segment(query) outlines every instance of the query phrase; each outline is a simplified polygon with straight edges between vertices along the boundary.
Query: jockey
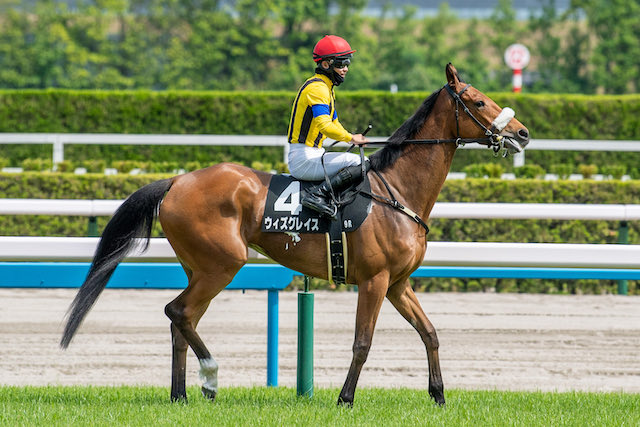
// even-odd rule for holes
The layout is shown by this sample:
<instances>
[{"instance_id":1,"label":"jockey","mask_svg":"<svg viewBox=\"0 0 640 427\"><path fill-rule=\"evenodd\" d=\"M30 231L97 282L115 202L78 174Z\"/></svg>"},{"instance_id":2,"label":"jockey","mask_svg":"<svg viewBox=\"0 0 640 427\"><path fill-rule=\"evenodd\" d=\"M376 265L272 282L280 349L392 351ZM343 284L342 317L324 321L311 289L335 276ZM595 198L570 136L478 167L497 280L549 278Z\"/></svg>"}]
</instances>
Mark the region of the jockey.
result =
<instances>
[{"instance_id":1,"label":"jockey","mask_svg":"<svg viewBox=\"0 0 640 427\"><path fill-rule=\"evenodd\" d=\"M325 138L329 137L337 141L350 142L359 146L369 141L361 134L350 134L340 123L336 112L334 87L340 85L345 79L354 51L345 39L334 35L325 35L314 47L313 58L317 65L314 76L306 80L299 90L293 104L288 133L289 150L288 159L289 170L293 177L300 180L320 180L324 178L324 168L330 179L332 188L337 192L351 184L362 179L362 169L359 155L352 153L326 152L322 145ZM321 184L312 188L302 198L302 205L334 218L338 208L333 202L329 185L326 180Z\"/></svg>"}]
</instances>

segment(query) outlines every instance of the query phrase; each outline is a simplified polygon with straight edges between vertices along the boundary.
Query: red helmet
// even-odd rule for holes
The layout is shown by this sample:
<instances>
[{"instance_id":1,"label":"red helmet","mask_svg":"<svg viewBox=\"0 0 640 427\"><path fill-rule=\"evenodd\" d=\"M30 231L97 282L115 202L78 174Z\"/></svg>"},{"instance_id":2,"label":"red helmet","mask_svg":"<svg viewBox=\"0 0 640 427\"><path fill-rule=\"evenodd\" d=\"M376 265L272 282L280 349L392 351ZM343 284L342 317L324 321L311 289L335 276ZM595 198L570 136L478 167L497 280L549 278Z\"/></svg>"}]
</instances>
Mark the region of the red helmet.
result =
<instances>
[{"instance_id":1,"label":"red helmet","mask_svg":"<svg viewBox=\"0 0 640 427\"><path fill-rule=\"evenodd\" d=\"M326 35L319 41L318 41L313 50L313 58L315 62L319 62L327 58L345 56L351 57L351 54L356 51L351 48L348 42L344 39L338 36L332 35Z\"/></svg>"}]
</instances>

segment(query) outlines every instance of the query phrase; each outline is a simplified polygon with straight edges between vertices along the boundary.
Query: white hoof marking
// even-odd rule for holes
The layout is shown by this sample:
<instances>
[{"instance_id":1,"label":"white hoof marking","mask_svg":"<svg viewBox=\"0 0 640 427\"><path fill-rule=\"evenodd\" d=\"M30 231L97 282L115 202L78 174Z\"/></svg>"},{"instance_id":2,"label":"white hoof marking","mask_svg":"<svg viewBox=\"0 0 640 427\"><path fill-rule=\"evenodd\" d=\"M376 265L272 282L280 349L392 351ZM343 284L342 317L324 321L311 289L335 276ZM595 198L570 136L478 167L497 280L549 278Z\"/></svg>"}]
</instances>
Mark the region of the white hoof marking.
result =
<instances>
[{"instance_id":1,"label":"white hoof marking","mask_svg":"<svg viewBox=\"0 0 640 427\"><path fill-rule=\"evenodd\" d=\"M199 373L200 377L203 381L203 388L213 392L217 394L218 388L218 365L216 361L212 358L206 359L199 359L200 369Z\"/></svg>"}]
</instances>

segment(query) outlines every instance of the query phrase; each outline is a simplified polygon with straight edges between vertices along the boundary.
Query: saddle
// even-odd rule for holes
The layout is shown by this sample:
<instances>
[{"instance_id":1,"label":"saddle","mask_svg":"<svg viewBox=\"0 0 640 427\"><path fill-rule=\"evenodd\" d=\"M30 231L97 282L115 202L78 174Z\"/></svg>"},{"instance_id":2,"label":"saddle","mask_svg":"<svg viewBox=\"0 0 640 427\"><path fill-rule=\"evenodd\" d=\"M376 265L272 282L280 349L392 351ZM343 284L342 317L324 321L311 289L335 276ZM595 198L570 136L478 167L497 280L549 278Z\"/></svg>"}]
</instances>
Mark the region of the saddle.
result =
<instances>
[{"instance_id":1,"label":"saddle","mask_svg":"<svg viewBox=\"0 0 640 427\"><path fill-rule=\"evenodd\" d=\"M261 227L263 232L281 232L291 235L295 245L300 238L299 234L310 233L323 233L327 236L328 266L330 281L336 284L345 283L347 252L346 233L357 230L371 211L372 199L369 195L371 190L370 183L366 177L358 184L347 188L335 196L338 210L335 221L323 216L317 212L305 207L300 203L302 191L318 184L322 181L299 181L289 175L279 174L272 177L269 187Z\"/></svg>"}]
</instances>

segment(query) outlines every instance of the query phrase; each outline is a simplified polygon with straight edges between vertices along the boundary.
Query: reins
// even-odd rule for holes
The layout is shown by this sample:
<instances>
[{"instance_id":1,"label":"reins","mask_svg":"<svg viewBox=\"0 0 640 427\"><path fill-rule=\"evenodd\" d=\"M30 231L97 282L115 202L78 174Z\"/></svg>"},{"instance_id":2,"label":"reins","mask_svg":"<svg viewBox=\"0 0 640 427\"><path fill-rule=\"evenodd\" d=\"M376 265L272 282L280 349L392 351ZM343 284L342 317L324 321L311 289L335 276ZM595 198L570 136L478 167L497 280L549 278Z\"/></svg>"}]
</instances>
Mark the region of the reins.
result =
<instances>
[{"instance_id":1,"label":"reins","mask_svg":"<svg viewBox=\"0 0 640 427\"><path fill-rule=\"evenodd\" d=\"M462 100L460 96L472 85L468 84L457 93L452 90L449 84L445 84L442 89L446 89L455 101L456 131L456 138L438 139L407 139L402 141L403 144L429 144L456 143L457 147L470 143L477 143L493 149L495 154L505 148L503 136L496 133L480 122L473 114ZM459 106L461 105L464 111L485 133L485 138L461 138L459 127ZM389 141L375 141L364 144L365 147L382 147L387 145Z\"/></svg>"}]
</instances>

